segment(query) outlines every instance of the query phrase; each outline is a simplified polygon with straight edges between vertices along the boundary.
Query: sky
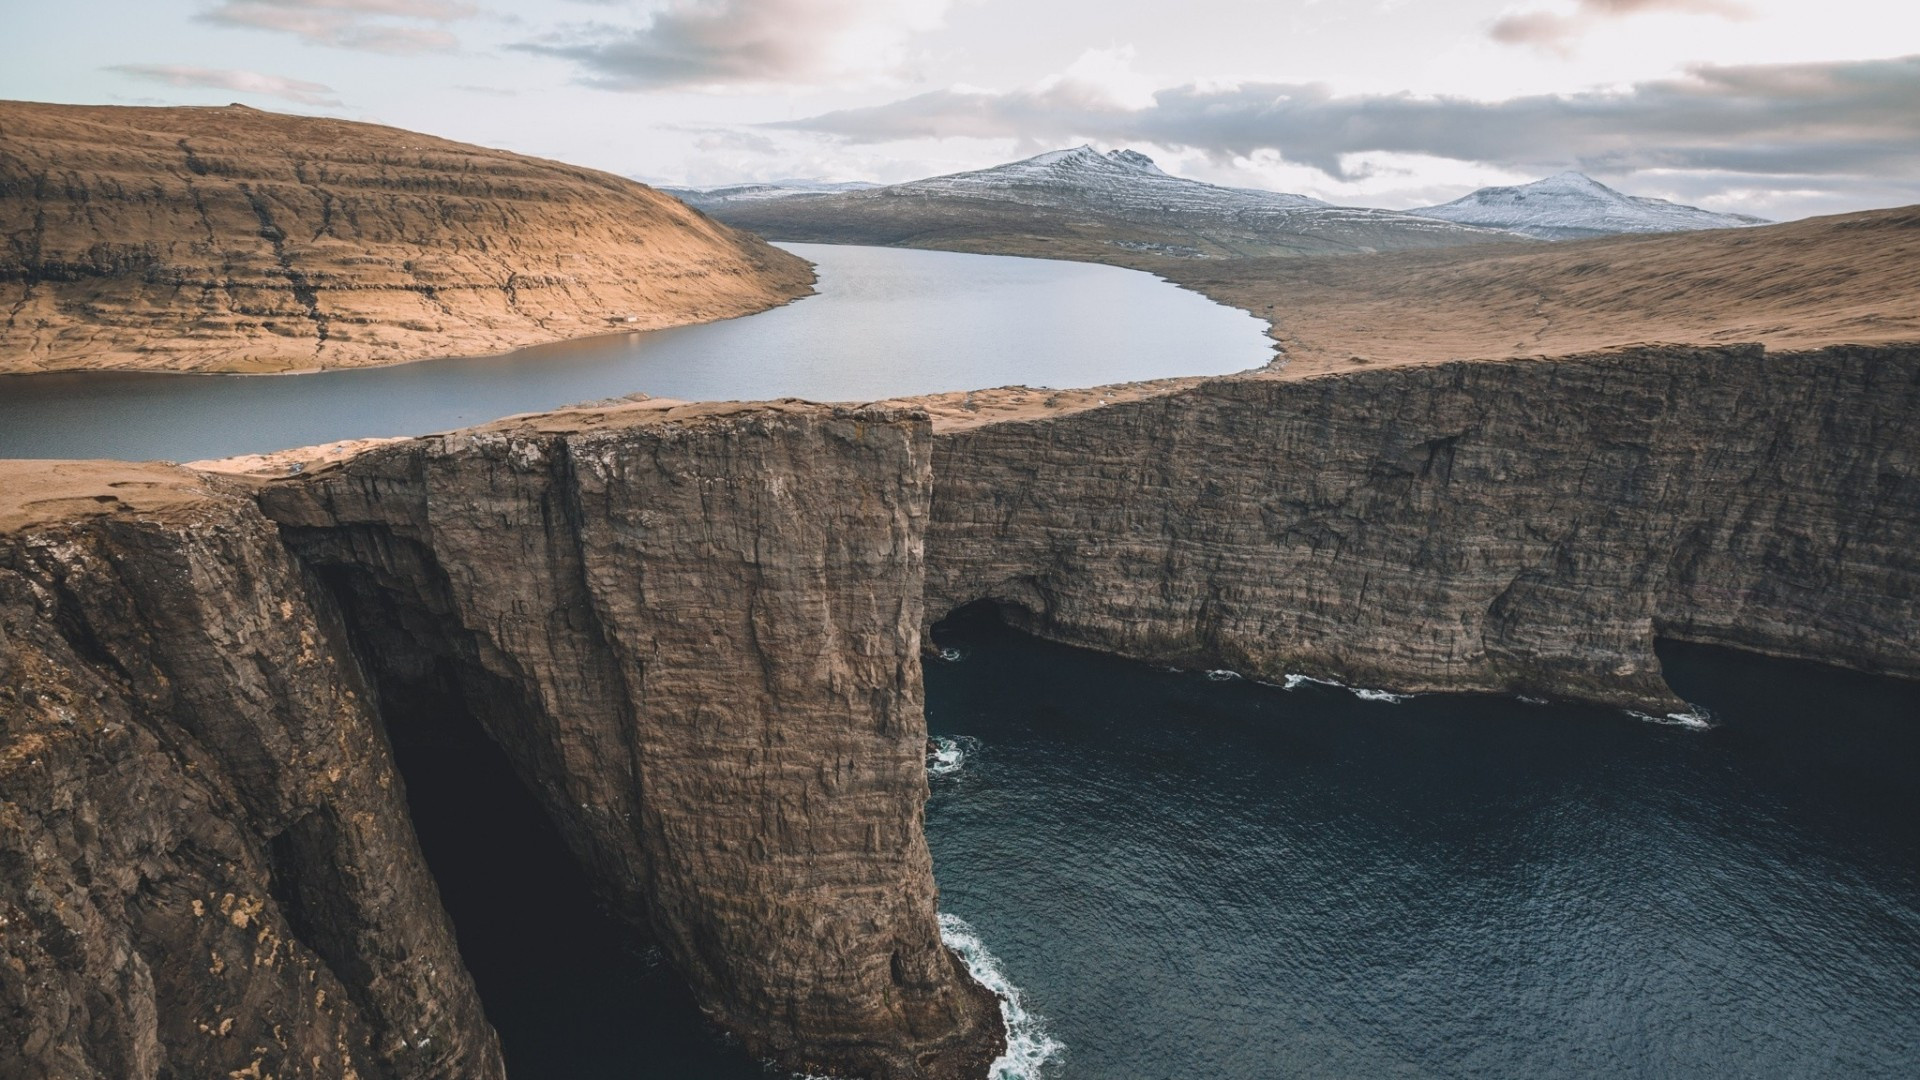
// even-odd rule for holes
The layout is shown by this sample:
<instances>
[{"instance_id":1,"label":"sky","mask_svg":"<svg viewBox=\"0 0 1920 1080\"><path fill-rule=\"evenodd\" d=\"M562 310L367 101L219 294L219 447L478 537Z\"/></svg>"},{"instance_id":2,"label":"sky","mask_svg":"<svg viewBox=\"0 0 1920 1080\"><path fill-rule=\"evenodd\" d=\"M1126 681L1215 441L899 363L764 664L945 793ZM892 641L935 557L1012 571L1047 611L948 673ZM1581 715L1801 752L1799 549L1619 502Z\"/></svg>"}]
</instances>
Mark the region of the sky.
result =
<instances>
[{"instance_id":1,"label":"sky","mask_svg":"<svg viewBox=\"0 0 1920 1080\"><path fill-rule=\"evenodd\" d=\"M371 121L598 168L657 184L708 185L798 177L893 182L978 167L1080 143L1146 152L1168 172L1216 183L1297 192L1339 203L1403 208L1445 201L1475 189L1576 169L1627 192L1778 219L1920 202L1920 4L1881 0L531 0L506 4L481 0L73 0L17 6L0 52L0 98L99 104L226 104Z\"/></svg>"}]
</instances>

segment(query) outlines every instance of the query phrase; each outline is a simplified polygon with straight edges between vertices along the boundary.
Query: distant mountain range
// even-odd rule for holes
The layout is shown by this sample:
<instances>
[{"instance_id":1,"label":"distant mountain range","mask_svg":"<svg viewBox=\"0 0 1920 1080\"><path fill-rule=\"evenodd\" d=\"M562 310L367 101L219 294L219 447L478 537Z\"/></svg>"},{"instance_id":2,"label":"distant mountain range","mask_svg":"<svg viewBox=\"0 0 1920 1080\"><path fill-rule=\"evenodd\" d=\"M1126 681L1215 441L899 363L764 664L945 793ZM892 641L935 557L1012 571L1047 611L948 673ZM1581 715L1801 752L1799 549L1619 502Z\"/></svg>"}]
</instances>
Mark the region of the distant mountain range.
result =
<instances>
[{"instance_id":1,"label":"distant mountain range","mask_svg":"<svg viewBox=\"0 0 1920 1080\"><path fill-rule=\"evenodd\" d=\"M1721 214L1660 199L1626 195L1577 172L1566 172L1528 184L1510 187L1486 187L1449 203L1411 210L1410 214L1463 224L1510 230L1549 241L1625 233L1654 233L1740 227L1769 223L1764 219L1746 215Z\"/></svg>"},{"instance_id":2,"label":"distant mountain range","mask_svg":"<svg viewBox=\"0 0 1920 1080\"><path fill-rule=\"evenodd\" d=\"M770 181L706 188L662 187L657 189L701 209L725 203L813 195L832 194L876 188L879 184L860 181L829 181L810 179L782 179Z\"/></svg>"},{"instance_id":3,"label":"distant mountain range","mask_svg":"<svg viewBox=\"0 0 1920 1080\"><path fill-rule=\"evenodd\" d=\"M1214 185L1166 174L1146 155L1127 149L1102 153L1084 145L985 169L884 186L854 182L791 180L704 189L663 189L721 220L780 240L875 244L1108 259L1126 254L1221 257L1378 251L1748 226L1764 219L1717 213L1656 199L1625 195L1578 173L1565 173L1526 185L1484 188L1454 202L1402 212L1332 205L1303 195Z\"/></svg>"},{"instance_id":4,"label":"distant mountain range","mask_svg":"<svg viewBox=\"0 0 1920 1080\"><path fill-rule=\"evenodd\" d=\"M1148 156L1128 149L1102 153L1084 145L982 170L858 190L823 190L823 185L748 185L700 192L672 191L718 219L780 240L871 244L1108 259L1130 253L1192 257L1220 257L1377 251L1526 241L1517 234L1384 210L1333 206L1305 196L1212 185L1163 173Z\"/></svg>"}]
</instances>

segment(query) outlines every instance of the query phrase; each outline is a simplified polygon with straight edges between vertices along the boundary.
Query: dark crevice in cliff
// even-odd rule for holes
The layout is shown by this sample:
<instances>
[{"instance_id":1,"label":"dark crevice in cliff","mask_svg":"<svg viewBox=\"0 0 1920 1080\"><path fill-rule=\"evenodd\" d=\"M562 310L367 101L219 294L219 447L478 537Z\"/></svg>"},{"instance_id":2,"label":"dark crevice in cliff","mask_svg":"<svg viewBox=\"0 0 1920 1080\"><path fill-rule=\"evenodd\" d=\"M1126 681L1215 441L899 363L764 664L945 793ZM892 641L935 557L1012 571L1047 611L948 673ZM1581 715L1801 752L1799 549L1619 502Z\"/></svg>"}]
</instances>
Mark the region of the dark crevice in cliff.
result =
<instances>
[{"instance_id":1,"label":"dark crevice in cliff","mask_svg":"<svg viewBox=\"0 0 1920 1080\"><path fill-rule=\"evenodd\" d=\"M761 1065L738 1053L737 1072L712 1074L716 1036L697 1007L685 981L668 966L634 921L621 917L562 834L515 755L539 755L536 741L506 749L491 732L521 730L532 709L514 687L475 660L465 631L450 620L446 585L431 558L393 535L368 533L354 543L362 552L378 550L377 568L320 566L316 573L342 613L348 637L373 685L379 717L404 784L409 816L490 1024L498 1031L510 1077L521 1080L699 1075L728 1080L765 1077Z\"/></svg>"},{"instance_id":2,"label":"dark crevice in cliff","mask_svg":"<svg viewBox=\"0 0 1920 1080\"><path fill-rule=\"evenodd\" d=\"M354 931L361 919L340 862L339 822L331 810L321 809L305 814L268 842L269 888L295 938L323 961L362 1010L373 1015L377 1008L370 995L375 976Z\"/></svg>"},{"instance_id":3,"label":"dark crevice in cliff","mask_svg":"<svg viewBox=\"0 0 1920 1080\"><path fill-rule=\"evenodd\" d=\"M930 628L934 634L950 630L977 631L990 631L1002 628L1012 629L1035 636L1044 636L1035 629L1042 624L1032 610L1017 601L1002 599L979 599L957 606L933 621ZM926 645L931 648L934 643L930 633Z\"/></svg>"},{"instance_id":4,"label":"dark crevice in cliff","mask_svg":"<svg viewBox=\"0 0 1920 1080\"><path fill-rule=\"evenodd\" d=\"M634 928L609 913L547 814L465 703L452 663L436 659L417 671L418 678L383 678L380 687L381 706L419 841L488 1016L499 1033L510 1076L517 1080L644 1076L709 1075L715 1045L687 989ZM738 1077L763 1077L758 1065L740 1054Z\"/></svg>"}]
</instances>

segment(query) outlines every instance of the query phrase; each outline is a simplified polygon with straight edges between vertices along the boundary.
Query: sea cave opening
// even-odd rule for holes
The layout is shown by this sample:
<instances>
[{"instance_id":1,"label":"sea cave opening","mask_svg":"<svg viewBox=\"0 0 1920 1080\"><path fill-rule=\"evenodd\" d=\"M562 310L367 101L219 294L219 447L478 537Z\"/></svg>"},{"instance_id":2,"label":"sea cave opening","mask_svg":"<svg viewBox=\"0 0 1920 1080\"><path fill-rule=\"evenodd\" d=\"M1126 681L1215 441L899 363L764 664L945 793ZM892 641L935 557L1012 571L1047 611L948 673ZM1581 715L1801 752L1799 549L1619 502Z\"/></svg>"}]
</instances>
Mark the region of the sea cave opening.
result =
<instances>
[{"instance_id":1,"label":"sea cave opening","mask_svg":"<svg viewBox=\"0 0 1920 1080\"><path fill-rule=\"evenodd\" d=\"M376 693L378 710L404 789L409 817L488 1020L499 1034L508 1075L515 1080L673 1080L694 1075L721 1080L765 1080L766 1070L707 1023L683 978L666 963L641 929L611 911L537 795L476 713L475 702L498 701L509 690L461 659L425 600L359 571L327 567L320 575L340 605L346 628Z\"/></svg>"},{"instance_id":2,"label":"sea cave opening","mask_svg":"<svg viewBox=\"0 0 1920 1080\"><path fill-rule=\"evenodd\" d=\"M500 1036L508 1074L516 1080L631 1080L638 1077L764 1078L764 1070L709 1029L683 981L631 925L608 912L548 815L471 711L446 661L438 661L420 679L380 679L381 710L418 838L488 1017Z\"/></svg>"}]
</instances>

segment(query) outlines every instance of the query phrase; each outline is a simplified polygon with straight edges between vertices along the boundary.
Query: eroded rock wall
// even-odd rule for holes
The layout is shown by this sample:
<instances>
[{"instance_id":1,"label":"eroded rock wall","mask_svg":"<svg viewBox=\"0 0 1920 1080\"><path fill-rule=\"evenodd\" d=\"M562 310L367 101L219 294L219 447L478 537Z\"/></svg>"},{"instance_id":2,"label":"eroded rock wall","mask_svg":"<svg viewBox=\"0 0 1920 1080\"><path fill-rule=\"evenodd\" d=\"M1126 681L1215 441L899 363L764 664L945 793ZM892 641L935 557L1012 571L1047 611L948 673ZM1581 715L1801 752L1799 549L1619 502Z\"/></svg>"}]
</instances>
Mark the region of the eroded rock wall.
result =
<instances>
[{"instance_id":1,"label":"eroded rock wall","mask_svg":"<svg viewBox=\"0 0 1920 1080\"><path fill-rule=\"evenodd\" d=\"M10 1078L297 1077L500 1077L500 1056L416 845L382 730L335 617L248 495L164 466L3 462L0 467L0 752L0 1073Z\"/></svg>"},{"instance_id":2,"label":"eroded rock wall","mask_svg":"<svg viewBox=\"0 0 1920 1080\"><path fill-rule=\"evenodd\" d=\"M264 491L261 502L297 551L331 582L381 682L398 687L448 683L511 759L615 907L650 932L709 1014L759 1052L796 1068L885 1077L979 1077L1002 1043L996 1004L939 942L931 864L922 829L925 734L918 653L930 435L920 412L801 405L664 407L653 403L520 421L378 449Z\"/></svg>"},{"instance_id":3,"label":"eroded rock wall","mask_svg":"<svg viewBox=\"0 0 1920 1080\"><path fill-rule=\"evenodd\" d=\"M1215 380L1149 398L1054 417L1000 421L937 433L928 556L928 617L983 598L1001 602L1015 623L1048 637L1137 657L1274 677L1298 672L1393 689L1515 692L1674 709L1652 646L1657 634L1915 677L1920 670L1920 348L1846 347L1801 353L1669 347L1636 349L1567 359L1406 367L1300 379L1269 375Z\"/></svg>"}]
</instances>

